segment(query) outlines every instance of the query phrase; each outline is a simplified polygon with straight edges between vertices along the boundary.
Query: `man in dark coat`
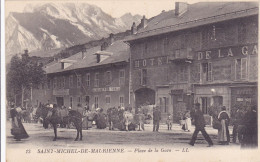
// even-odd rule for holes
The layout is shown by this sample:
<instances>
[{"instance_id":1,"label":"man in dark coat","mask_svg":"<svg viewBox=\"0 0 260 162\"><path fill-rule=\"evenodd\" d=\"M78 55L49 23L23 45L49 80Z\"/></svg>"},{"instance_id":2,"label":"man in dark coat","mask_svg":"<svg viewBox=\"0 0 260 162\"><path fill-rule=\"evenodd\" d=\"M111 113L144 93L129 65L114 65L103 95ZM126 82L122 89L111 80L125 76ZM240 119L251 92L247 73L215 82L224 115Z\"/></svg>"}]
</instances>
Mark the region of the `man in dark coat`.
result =
<instances>
[{"instance_id":1,"label":"man in dark coat","mask_svg":"<svg viewBox=\"0 0 260 162\"><path fill-rule=\"evenodd\" d=\"M161 113L158 106L156 106L155 110L154 108L153 117L153 131L154 131L158 132L159 128L159 123L161 119Z\"/></svg>"},{"instance_id":2,"label":"man in dark coat","mask_svg":"<svg viewBox=\"0 0 260 162\"><path fill-rule=\"evenodd\" d=\"M247 147L248 148L257 148L258 144L258 134L257 117L257 106L251 106L251 110L250 110L245 114L244 118L244 122L245 130L243 136L242 144L241 147L243 148Z\"/></svg>"},{"instance_id":3,"label":"man in dark coat","mask_svg":"<svg viewBox=\"0 0 260 162\"><path fill-rule=\"evenodd\" d=\"M189 144L193 147L196 140L197 136L200 130L205 139L208 143L209 144L208 147L214 146L213 145L213 143L211 139L205 130L205 121L202 111L200 109L200 105L201 104L197 103L195 105L195 111L193 115L193 119L192 119L194 122L195 126L195 130L193 134L192 138Z\"/></svg>"}]
</instances>

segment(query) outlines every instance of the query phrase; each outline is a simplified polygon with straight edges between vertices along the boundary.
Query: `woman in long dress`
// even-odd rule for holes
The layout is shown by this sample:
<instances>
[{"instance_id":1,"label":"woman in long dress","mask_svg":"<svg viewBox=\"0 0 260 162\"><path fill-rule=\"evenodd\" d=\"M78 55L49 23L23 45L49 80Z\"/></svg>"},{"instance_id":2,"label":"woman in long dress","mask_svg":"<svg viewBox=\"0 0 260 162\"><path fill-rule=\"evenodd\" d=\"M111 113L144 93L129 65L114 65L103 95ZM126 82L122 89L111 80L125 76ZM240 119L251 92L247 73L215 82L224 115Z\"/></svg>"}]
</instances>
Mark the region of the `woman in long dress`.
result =
<instances>
[{"instance_id":1,"label":"woman in long dress","mask_svg":"<svg viewBox=\"0 0 260 162\"><path fill-rule=\"evenodd\" d=\"M14 107L13 105L10 111L11 116L12 120L12 124L11 133L17 141L20 141L21 139L25 139L29 137L29 136L26 131L21 121L21 110L22 112L21 108L17 107L19 108L14 108Z\"/></svg>"},{"instance_id":2,"label":"woman in long dress","mask_svg":"<svg viewBox=\"0 0 260 162\"><path fill-rule=\"evenodd\" d=\"M226 111L226 107L224 106L223 106L221 111L218 116L218 119L221 123L221 127L222 128L218 129L218 140L220 144L224 145L228 145L230 141L230 136L228 127L230 120L229 116Z\"/></svg>"},{"instance_id":3,"label":"woman in long dress","mask_svg":"<svg viewBox=\"0 0 260 162\"><path fill-rule=\"evenodd\" d=\"M191 118L190 111L186 111L185 116L185 131L190 131L191 125Z\"/></svg>"}]
</instances>

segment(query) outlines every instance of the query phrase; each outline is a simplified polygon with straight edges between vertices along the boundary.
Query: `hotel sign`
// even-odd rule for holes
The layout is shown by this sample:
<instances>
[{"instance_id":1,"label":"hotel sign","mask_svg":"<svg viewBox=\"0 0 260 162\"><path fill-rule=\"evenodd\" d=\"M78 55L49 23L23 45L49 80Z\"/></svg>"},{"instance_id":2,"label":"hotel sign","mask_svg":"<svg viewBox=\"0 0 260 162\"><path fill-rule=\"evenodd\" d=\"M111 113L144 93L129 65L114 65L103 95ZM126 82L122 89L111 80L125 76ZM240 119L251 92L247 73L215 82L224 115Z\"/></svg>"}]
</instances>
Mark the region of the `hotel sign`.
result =
<instances>
[{"instance_id":1,"label":"hotel sign","mask_svg":"<svg viewBox=\"0 0 260 162\"><path fill-rule=\"evenodd\" d=\"M53 91L53 95L63 96L64 95L69 95L69 89L56 89L54 90Z\"/></svg>"},{"instance_id":2,"label":"hotel sign","mask_svg":"<svg viewBox=\"0 0 260 162\"><path fill-rule=\"evenodd\" d=\"M257 44L254 45L250 44L252 45L239 46L233 47L229 47L217 49L209 50L205 51L201 51L197 52L197 60L205 60L214 59L230 57L237 56L244 57L242 56L253 55L257 55L258 53L258 48Z\"/></svg>"},{"instance_id":3,"label":"hotel sign","mask_svg":"<svg viewBox=\"0 0 260 162\"><path fill-rule=\"evenodd\" d=\"M107 92L120 91L120 87L107 87L103 88L93 88L93 90L91 91L96 92Z\"/></svg>"}]
</instances>

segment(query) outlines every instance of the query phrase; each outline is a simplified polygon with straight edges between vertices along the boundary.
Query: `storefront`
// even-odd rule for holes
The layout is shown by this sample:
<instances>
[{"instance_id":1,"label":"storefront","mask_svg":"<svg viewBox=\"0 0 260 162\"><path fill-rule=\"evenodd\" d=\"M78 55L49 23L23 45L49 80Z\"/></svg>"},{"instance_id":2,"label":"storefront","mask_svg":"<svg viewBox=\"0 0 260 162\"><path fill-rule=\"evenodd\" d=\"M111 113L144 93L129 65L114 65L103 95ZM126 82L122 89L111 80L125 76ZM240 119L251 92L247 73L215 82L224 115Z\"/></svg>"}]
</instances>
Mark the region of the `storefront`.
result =
<instances>
[{"instance_id":1,"label":"storefront","mask_svg":"<svg viewBox=\"0 0 260 162\"><path fill-rule=\"evenodd\" d=\"M237 108L241 107L245 109L247 109L251 106L253 105L257 105L257 86L255 85L248 85L246 86L234 86L230 87L231 89L231 107L232 111L236 111L237 109Z\"/></svg>"}]
</instances>

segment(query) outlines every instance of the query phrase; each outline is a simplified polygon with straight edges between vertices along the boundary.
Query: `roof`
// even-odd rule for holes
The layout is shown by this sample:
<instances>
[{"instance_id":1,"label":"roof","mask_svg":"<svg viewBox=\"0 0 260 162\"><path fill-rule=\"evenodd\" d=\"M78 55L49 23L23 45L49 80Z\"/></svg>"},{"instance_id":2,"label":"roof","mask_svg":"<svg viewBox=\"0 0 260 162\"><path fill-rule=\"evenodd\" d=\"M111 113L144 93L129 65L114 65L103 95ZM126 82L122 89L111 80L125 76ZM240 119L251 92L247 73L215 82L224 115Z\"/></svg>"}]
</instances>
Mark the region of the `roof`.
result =
<instances>
[{"instance_id":1,"label":"roof","mask_svg":"<svg viewBox=\"0 0 260 162\"><path fill-rule=\"evenodd\" d=\"M252 15L258 15L258 2L200 2L193 4L189 4L187 12L180 16L175 16L174 10L166 11L154 17L149 20L146 27L142 29L138 30L137 34L130 37L126 41L130 41L142 38L166 33L179 30L195 27L199 26L213 23L227 20L232 19L244 17Z\"/></svg>"},{"instance_id":2,"label":"roof","mask_svg":"<svg viewBox=\"0 0 260 162\"><path fill-rule=\"evenodd\" d=\"M70 61L71 65L64 69L61 69L61 63L57 62L45 68L45 70L47 74L54 73L63 72L77 69L93 67L103 65L114 63L122 62L125 61L127 62L129 58L129 54L130 50L129 51L129 46L126 44L121 40L120 40L113 43L103 52L101 53L109 53L112 55L110 56L106 55L108 56L105 59L98 63L97 62L95 53L100 52L100 46L97 46L86 50L85 56L82 60L82 53L80 52L70 57L66 58L66 60L75 60L75 63L71 62Z\"/></svg>"}]
</instances>

